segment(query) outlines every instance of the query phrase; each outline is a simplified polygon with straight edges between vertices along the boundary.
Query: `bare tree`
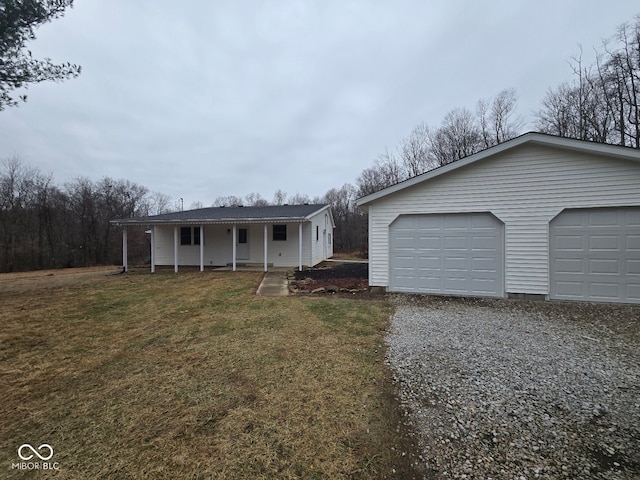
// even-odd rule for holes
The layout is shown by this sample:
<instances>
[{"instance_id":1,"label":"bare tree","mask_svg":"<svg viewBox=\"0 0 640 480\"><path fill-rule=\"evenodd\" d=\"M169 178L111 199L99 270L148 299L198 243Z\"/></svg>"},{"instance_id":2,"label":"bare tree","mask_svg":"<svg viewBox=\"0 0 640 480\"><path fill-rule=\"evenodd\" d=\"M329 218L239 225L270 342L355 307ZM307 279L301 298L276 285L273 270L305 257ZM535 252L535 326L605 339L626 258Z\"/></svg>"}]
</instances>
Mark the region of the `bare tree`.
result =
<instances>
[{"instance_id":1,"label":"bare tree","mask_svg":"<svg viewBox=\"0 0 640 480\"><path fill-rule=\"evenodd\" d=\"M274 193L272 203L274 205L282 205L286 203L287 193L280 189L279 189Z\"/></svg>"},{"instance_id":2,"label":"bare tree","mask_svg":"<svg viewBox=\"0 0 640 480\"><path fill-rule=\"evenodd\" d=\"M576 121L577 109L576 91L574 87L565 81L555 89L549 89L542 101L542 108L535 113L537 118L536 127L540 132L566 137L578 138L579 134L579 128Z\"/></svg>"},{"instance_id":3,"label":"bare tree","mask_svg":"<svg viewBox=\"0 0 640 480\"><path fill-rule=\"evenodd\" d=\"M617 39L621 45L617 55L615 57L623 78L624 94L622 100L623 108L626 112L626 120L627 128L625 133L629 140L629 144L635 148L640 148L640 112L638 102L640 95L640 16L637 16L633 24L626 23L619 27L617 35ZM628 143L623 140L622 144Z\"/></svg>"},{"instance_id":4,"label":"bare tree","mask_svg":"<svg viewBox=\"0 0 640 480\"><path fill-rule=\"evenodd\" d=\"M484 149L501 143L517 136L519 131L522 127L522 121L520 117L516 115L517 97L516 90L512 88L503 90L495 97L491 100L480 100L477 105L477 115Z\"/></svg>"},{"instance_id":5,"label":"bare tree","mask_svg":"<svg viewBox=\"0 0 640 480\"><path fill-rule=\"evenodd\" d=\"M2 165L2 173L0 177L0 238L2 249L2 258L1 265L2 271L9 271L20 270L31 267L32 262L33 235L30 231L33 227L33 218L31 208L34 197L34 191L40 175L39 171L25 166L17 156L4 161ZM25 235L28 231L29 235Z\"/></svg>"},{"instance_id":6,"label":"bare tree","mask_svg":"<svg viewBox=\"0 0 640 480\"><path fill-rule=\"evenodd\" d=\"M245 205L250 206L265 206L269 205L269 202L262 197L259 193L251 193L245 196Z\"/></svg>"},{"instance_id":7,"label":"bare tree","mask_svg":"<svg viewBox=\"0 0 640 480\"><path fill-rule=\"evenodd\" d=\"M242 198L232 195L229 196L220 196L216 198L212 204L213 207L227 207L239 205L242 205Z\"/></svg>"},{"instance_id":8,"label":"bare tree","mask_svg":"<svg viewBox=\"0 0 640 480\"><path fill-rule=\"evenodd\" d=\"M94 182L87 178L78 178L66 184L63 189L55 186L51 175L44 175L37 169L23 164L18 157L0 162L0 271L13 271L119 263L121 259L122 232L109 222L114 219L150 215L153 202L146 188L125 180L118 180L106 177ZM149 261L149 239L142 227L128 227L128 234L130 259L136 262ZM169 200L166 196L156 195L158 201L166 206Z\"/></svg>"},{"instance_id":9,"label":"bare tree","mask_svg":"<svg viewBox=\"0 0 640 480\"><path fill-rule=\"evenodd\" d=\"M429 129L426 123L423 122L415 126L410 135L403 140L400 148L402 163L407 177L415 176L423 173L433 168L429 159L429 150L430 146L429 139Z\"/></svg>"},{"instance_id":10,"label":"bare tree","mask_svg":"<svg viewBox=\"0 0 640 480\"><path fill-rule=\"evenodd\" d=\"M542 102L542 108L536 113L538 129L545 132L567 137L600 142L609 142L617 137L617 144L640 148L640 111L638 105L640 94L640 17L636 17L633 23L627 23L620 26L615 37L604 43L604 52L596 52L596 63L594 67L583 65L581 53L573 58L571 63L574 79L571 83L565 82L555 89L549 90Z\"/></svg>"},{"instance_id":11,"label":"bare tree","mask_svg":"<svg viewBox=\"0 0 640 480\"><path fill-rule=\"evenodd\" d=\"M149 215L155 215L167 213L171 212L171 197L163 193L159 192L153 192L149 197L148 205L147 208Z\"/></svg>"},{"instance_id":12,"label":"bare tree","mask_svg":"<svg viewBox=\"0 0 640 480\"><path fill-rule=\"evenodd\" d=\"M454 109L445 116L442 126L435 130L429 130L429 158L434 166L440 166L448 164L477 152L482 148L483 144L481 131L471 112L466 109Z\"/></svg>"},{"instance_id":13,"label":"bare tree","mask_svg":"<svg viewBox=\"0 0 640 480\"><path fill-rule=\"evenodd\" d=\"M331 205L336 228L334 232L334 249L338 252L346 252L358 254L364 254L367 249L367 214L356 206L357 188L350 184L344 184L340 189L332 188L319 200L323 203L328 203Z\"/></svg>"},{"instance_id":14,"label":"bare tree","mask_svg":"<svg viewBox=\"0 0 640 480\"><path fill-rule=\"evenodd\" d=\"M293 205L298 205L307 204L311 203L311 200L309 196L305 194L296 193L296 194L290 196L287 203Z\"/></svg>"},{"instance_id":15,"label":"bare tree","mask_svg":"<svg viewBox=\"0 0 640 480\"><path fill-rule=\"evenodd\" d=\"M407 176L398 158L387 150L384 154L379 155L376 159L373 166L364 170L357 179L358 195L363 196L374 192L405 180Z\"/></svg>"}]
</instances>

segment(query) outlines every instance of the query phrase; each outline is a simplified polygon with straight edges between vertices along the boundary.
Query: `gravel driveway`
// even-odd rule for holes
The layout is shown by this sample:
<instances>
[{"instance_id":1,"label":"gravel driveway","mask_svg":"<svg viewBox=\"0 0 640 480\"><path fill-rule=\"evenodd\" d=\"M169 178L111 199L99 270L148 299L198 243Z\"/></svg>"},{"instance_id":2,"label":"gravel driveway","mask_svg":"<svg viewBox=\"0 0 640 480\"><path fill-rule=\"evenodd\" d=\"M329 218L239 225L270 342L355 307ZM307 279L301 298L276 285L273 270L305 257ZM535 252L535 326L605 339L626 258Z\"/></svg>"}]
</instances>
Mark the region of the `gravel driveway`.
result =
<instances>
[{"instance_id":1,"label":"gravel driveway","mask_svg":"<svg viewBox=\"0 0 640 480\"><path fill-rule=\"evenodd\" d=\"M427 478L528 479L640 479L640 307L576 303L534 302L413 296L394 296L395 311L388 337L388 360L400 392L406 423L415 436Z\"/></svg>"}]
</instances>

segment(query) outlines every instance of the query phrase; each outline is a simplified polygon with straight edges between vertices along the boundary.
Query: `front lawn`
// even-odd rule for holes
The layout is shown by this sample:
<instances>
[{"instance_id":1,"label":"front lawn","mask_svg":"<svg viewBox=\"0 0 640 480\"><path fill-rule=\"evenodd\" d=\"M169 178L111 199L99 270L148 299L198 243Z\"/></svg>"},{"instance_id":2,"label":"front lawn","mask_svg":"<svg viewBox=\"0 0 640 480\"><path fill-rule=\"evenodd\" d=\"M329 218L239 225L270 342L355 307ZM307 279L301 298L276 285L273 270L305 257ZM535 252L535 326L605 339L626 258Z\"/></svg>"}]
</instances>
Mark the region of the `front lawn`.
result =
<instances>
[{"instance_id":1,"label":"front lawn","mask_svg":"<svg viewBox=\"0 0 640 480\"><path fill-rule=\"evenodd\" d=\"M339 298L257 297L253 294L261 274L248 272L165 273L107 276L102 272L85 274L72 281L56 282L56 273L32 281L11 282L10 276L0 280L0 378L0 478L25 478L26 472L17 467L19 446L50 444L55 454L47 463L57 465L59 470L39 473L63 478L412 478L409 455L397 430L398 417L384 360L384 335L390 311L385 301Z\"/></svg>"}]
</instances>

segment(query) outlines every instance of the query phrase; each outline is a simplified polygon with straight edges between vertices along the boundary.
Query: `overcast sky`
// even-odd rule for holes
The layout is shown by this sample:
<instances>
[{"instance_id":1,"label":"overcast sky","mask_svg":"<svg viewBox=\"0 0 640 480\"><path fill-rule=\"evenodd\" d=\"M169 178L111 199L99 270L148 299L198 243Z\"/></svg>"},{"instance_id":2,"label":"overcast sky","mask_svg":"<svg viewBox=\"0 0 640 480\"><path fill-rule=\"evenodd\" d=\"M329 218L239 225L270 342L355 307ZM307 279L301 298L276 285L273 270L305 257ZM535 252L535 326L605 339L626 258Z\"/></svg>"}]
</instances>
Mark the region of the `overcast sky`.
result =
<instances>
[{"instance_id":1,"label":"overcast sky","mask_svg":"<svg viewBox=\"0 0 640 480\"><path fill-rule=\"evenodd\" d=\"M447 112L460 106L473 110L479 99L492 97L505 88L516 88L524 132L534 128L533 114L547 90L572 77L568 61L583 46L585 63L593 63L593 51L622 24L640 13L638 0L433 1L407 0L290 0L252 1L78 0L65 16L38 29L37 40L29 44L35 56L82 65L82 75L74 80L30 86L27 103L0 112L0 160L19 155L23 162L51 175L58 186L79 176L97 180L104 176L123 178L183 201L186 208L198 200L208 207L216 197L258 192L269 201L277 189L314 196L351 182L387 148L392 149L421 121L437 127Z\"/></svg>"}]
</instances>

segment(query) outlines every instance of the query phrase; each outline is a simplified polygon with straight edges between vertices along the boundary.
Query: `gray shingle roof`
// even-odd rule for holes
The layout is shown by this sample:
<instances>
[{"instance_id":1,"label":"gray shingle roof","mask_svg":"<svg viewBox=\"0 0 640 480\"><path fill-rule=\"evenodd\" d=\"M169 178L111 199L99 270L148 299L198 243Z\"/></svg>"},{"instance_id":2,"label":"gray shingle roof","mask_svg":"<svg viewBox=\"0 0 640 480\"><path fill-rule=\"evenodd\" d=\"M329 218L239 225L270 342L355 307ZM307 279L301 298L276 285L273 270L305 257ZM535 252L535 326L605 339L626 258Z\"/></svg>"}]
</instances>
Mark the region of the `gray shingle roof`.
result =
<instances>
[{"instance_id":1,"label":"gray shingle roof","mask_svg":"<svg viewBox=\"0 0 640 480\"><path fill-rule=\"evenodd\" d=\"M185 224L194 223L236 223L241 222L245 223L260 222L301 222L307 220L309 216L325 208L329 204L306 204L304 205L290 205L247 207L236 206L232 207L214 207L183 211L144 217L139 217L111 220L112 223L120 225L132 224L137 225L164 224L175 223Z\"/></svg>"}]
</instances>

